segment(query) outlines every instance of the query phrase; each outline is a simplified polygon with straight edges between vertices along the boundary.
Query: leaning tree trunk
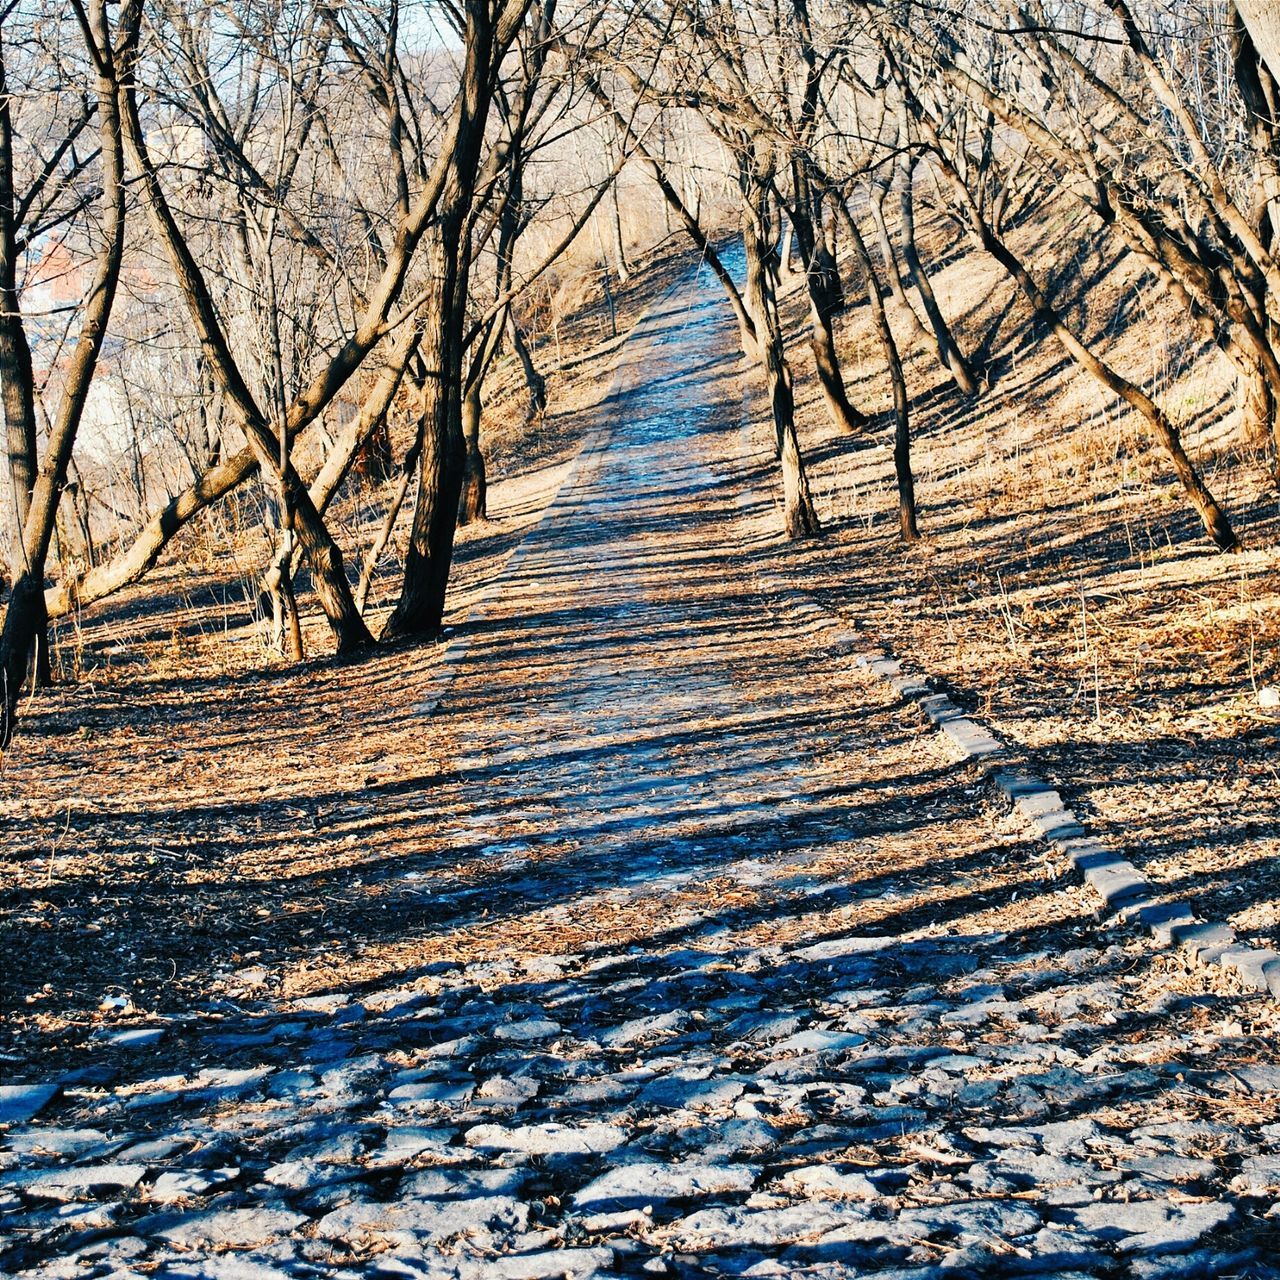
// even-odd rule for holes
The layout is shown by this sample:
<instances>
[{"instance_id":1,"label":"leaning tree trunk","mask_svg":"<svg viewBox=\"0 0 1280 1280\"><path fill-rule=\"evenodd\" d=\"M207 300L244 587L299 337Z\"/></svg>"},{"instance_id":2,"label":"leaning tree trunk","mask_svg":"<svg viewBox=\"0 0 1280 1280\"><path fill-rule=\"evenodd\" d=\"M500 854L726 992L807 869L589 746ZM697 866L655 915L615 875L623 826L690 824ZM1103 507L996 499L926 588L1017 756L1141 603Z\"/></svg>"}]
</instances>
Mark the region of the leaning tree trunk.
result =
<instances>
[{"instance_id":1,"label":"leaning tree trunk","mask_svg":"<svg viewBox=\"0 0 1280 1280\"><path fill-rule=\"evenodd\" d=\"M1025 267L976 213L973 220L984 248L996 258L1020 287L1039 320L1052 331L1071 357L1109 390L1127 403L1144 417L1169 456L1177 476L1210 538L1219 549L1227 551L1238 548L1238 539L1227 517L1203 481L1184 448L1178 429L1151 398L1098 357L1069 327L1041 290Z\"/></svg>"},{"instance_id":2,"label":"leaning tree trunk","mask_svg":"<svg viewBox=\"0 0 1280 1280\"><path fill-rule=\"evenodd\" d=\"M526 339L512 312L508 310L507 325L507 335L509 343L520 361L529 394L529 412L526 420L530 422L544 412L548 403L546 381L536 367Z\"/></svg>"},{"instance_id":3,"label":"leaning tree trunk","mask_svg":"<svg viewBox=\"0 0 1280 1280\"><path fill-rule=\"evenodd\" d=\"M978 389L977 380L968 362L963 355L939 306L928 275L919 256L916 238L914 215L914 162L908 162L903 167L904 180L898 198L903 234L903 255L909 276L918 293L933 332L939 361L950 373L957 387L966 395L974 395Z\"/></svg>"},{"instance_id":4,"label":"leaning tree trunk","mask_svg":"<svg viewBox=\"0 0 1280 1280\"><path fill-rule=\"evenodd\" d=\"M810 185L797 167L797 199L788 226L794 229L807 285L811 331L810 343L823 396L834 425L845 434L857 434L865 429L868 420L853 405L849 397L836 347L833 320L845 307L831 229L824 225L820 201L814 218L810 213Z\"/></svg>"},{"instance_id":5,"label":"leaning tree trunk","mask_svg":"<svg viewBox=\"0 0 1280 1280\"><path fill-rule=\"evenodd\" d=\"M119 94L125 130L155 233L165 248L208 364L215 371L251 450L266 474L277 476L282 503L312 571L313 588L335 638L338 653L353 652L373 644L373 638L356 606L344 569L342 554L286 452L291 433L286 420L282 420L278 436L258 407L233 358L207 284L164 193L147 148L132 82L127 82ZM284 441L286 454L282 459L277 447Z\"/></svg>"},{"instance_id":6,"label":"leaning tree trunk","mask_svg":"<svg viewBox=\"0 0 1280 1280\"><path fill-rule=\"evenodd\" d=\"M911 463L911 444L908 395L899 352L888 317L871 257L864 240L847 206L840 204L853 250L865 281L874 323L881 343L891 381L895 416L894 448L893 453L898 494L899 527L902 540L909 543L919 540L915 489Z\"/></svg>"},{"instance_id":7,"label":"leaning tree trunk","mask_svg":"<svg viewBox=\"0 0 1280 1280\"><path fill-rule=\"evenodd\" d=\"M978 243L1005 269L1029 302L1037 320L1052 332L1071 358L1110 391L1142 415L1168 455L1177 476L1211 540L1221 551L1235 550L1240 544L1226 515L1204 483L1185 450L1177 427L1146 393L1111 367L1074 333L1040 287L1026 267L992 229L963 178L947 157L936 127L919 102L899 80L904 92L904 102L916 119L926 140L932 145L941 172L952 189L957 207L961 209Z\"/></svg>"},{"instance_id":8,"label":"leaning tree trunk","mask_svg":"<svg viewBox=\"0 0 1280 1280\"><path fill-rule=\"evenodd\" d=\"M877 243L884 262L886 280L891 293L907 320L913 341L922 342L927 341L928 334L907 295L884 211L884 204L888 195L888 186L877 185L874 194L868 193L868 202L876 232ZM844 205L845 222L852 220L852 212Z\"/></svg>"},{"instance_id":9,"label":"leaning tree trunk","mask_svg":"<svg viewBox=\"0 0 1280 1280\"><path fill-rule=\"evenodd\" d=\"M414 439L402 462L398 480L378 531L365 557L355 597L357 605L363 614L367 606L367 602L377 564L387 546L412 482L417 473L423 444L425 419L419 417Z\"/></svg>"},{"instance_id":10,"label":"leaning tree trunk","mask_svg":"<svg viewBox=\"0 0 1280 1280\"><path fill-rule=\"evenodd\" d=\"M94 274L82 310L82 326L77 343L66 363L64 384L57 414L51 426L44 459L32 484L29 513L22 532L22 569L14 585L0 632L0 749L8 745L14 732L19 695L33 653L47 621L43 579L68 468L113 307L123 253L125 214L125 188L121 121L117 103L118 53L131 54L141 18L137 5L124 5L118 35L114 40L104 0L89 0L87 13L82 14L83 32L97 69L96 88L101 156L100 231Z\"/></svg>"}]
</instances>

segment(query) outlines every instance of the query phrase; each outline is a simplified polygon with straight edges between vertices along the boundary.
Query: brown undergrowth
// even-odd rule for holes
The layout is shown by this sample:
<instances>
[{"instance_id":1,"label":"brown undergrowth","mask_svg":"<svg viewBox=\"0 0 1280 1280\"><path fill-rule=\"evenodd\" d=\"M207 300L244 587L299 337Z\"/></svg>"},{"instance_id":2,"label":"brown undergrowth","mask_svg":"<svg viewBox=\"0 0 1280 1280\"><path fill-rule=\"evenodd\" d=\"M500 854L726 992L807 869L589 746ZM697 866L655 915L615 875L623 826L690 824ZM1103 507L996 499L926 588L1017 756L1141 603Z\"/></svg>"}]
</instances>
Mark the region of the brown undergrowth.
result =
<instances>
[{"instance_id":1,"label":"brown undergrowth","mask_svg":"<svg viewBox=\"0 0 1280 1280\"><path fill-rule=\"evenodd\" d=\"M1052 336L1036 332L1021 298L995 262L966 249L935 221L929 229L939 302L992 385L973 401L958 393L932 353L916 347L905 364L913 407L914 458L923 542L908 549L896 536L890 400L866 303L849 308L840 333L853 401L873 417L865 436L837 435L816 393L799 296L790 296L801 430L826 531L820 540L785 550L778 567L940 682L962 703L989 718L1104 836L1127 849L1150 877L1209 919L1227 919L1250 941L1280 947L1280 713L1261 704L1259 693L1280 684L1280 503L1261 456L1241 438L1226 359L1188 339L1189 326L1130 259L1112 263L1101 249L1058 266L1052 278L1062 300L1089 284L1090 309L1070 309L1070 320L1120 370L1151 391L1182 427L1191 454L1243 537L1244 551L1224 557L1207 542L1172 476L1172 469L1137 417L1068 360ZM1034 220L1015 234L1030 260L1054 259L1046 222ZM767 429L760 419L752 426L756 457L766 457ZM905 346L904 317L890 312Z\"/></svg>"},{"instance_id":2,"label":"brown undergrowth","mask_svg":"<svg viewBox=\"0 0 1280 1280\"><path fill-rule=\"evenodd\" d=\"M441 648L381 650L355 668L322 657L290 670L265 657L246 597L263 549L240 541L221 551L209 533L189 539L155 577L61 629L62 659L80 678L36 699L5 767L0 798L0 925L10 957L0 982L0 1051L18 1074L57 1051L78 1063L103 1027L230 1014L268 996L292 996L503 949L551 953L644 936L662 921L601 906L560 927L503 914L504 857L477 856L479 842L521 839L518 828L479 834L468 826L474 799L454 763L467 747L420 715ZM1248 551L1226 559L1204 549L1155 455L1123 416L1040 342L993 269L960 258L937 274L939 296L968 348L985 341L993 388L973 404L952 393L927 352L910 357L924 543L905 551L893 536L888 399L864 305L842 322L853 396L877 418L865 437L836 437L814 395L801 332L794 333L802 429L827 530L822 540L788 547L775 532L738 551L745 579L770 564L909 657L994 721L1099 827L1197 909L1264 943L1280 940L1275 725L1256 705L1252 686L1277 681L1276 504L1254 461L1233 447L1211 356L1196 351L1168 357L1161 398L1199 396L1186 418L1195 452L1247 537ZM460 618L492 585L509 553L550 502L582 437L611 412L609 363L636 316L688 266L677 257L617 296L619 337L600 306L564 329L550 415L526 430L516 369L503 369L489 423L493 521L462 532L453 610ZM853 879L888 861L919 882L892 906L869 897L858 911L867 924L948 917L948 927L1059 933L1092 911L1087 892L1036 863L1022 835L973 819L971 877L956 878L920 839L833 848L831 874ZM353 549L367 544L380 514L372 491L347 495L335 523ZM1172 956L1147 959L1145 984L1199 998L1210 981ZM1153 337L1177 330L1147 325L1110 345L1121 368L1138 369ZM421 888L437 877L471 898L466 923ZM757 489L773 482L763 422L749 424ZM939 751L917 723L905 721L897 752ZM735 484L740 482L739 433L728 422L718 427ZM383 572L373 599L375 620L390 604L395 572ZM714 887L686 903L691 914L724 904ZM308 652L324 652L322 622L307 616ZM894 805L894 757L876 765ZM716 383L729 419L740 397Z\"/></svg>"},{"instance_id":3,"label":"brown undergrowth","mask_svg":"<svg viewBox=\"0 0 1280 1280\"><path fill-rule=\"evenodd\" d=\"M199 1001L251 999L266 990L259 965L297 954L296 988L307 972L349 969L356 939L384 931L413 875L399 865L451 865L450 817L464 806L445 748L424 735L417 709L439 663L441 645L378 650L355 665L324 656L332 645L317 610L303 613L309 661L291 668L265 646L253 589L270 548L234 508L225 508L176 540L169 556L147 579L56 627L53 646L61 682L24 703L21 728L0 771L0 933L9 961L0 966L0 1062L21 1063L87 1042L94 1032L159 1011L179 1018ZM496 369L485 438L491 473L490 520L459 530L450 615L459 620L490 590L510 554L553 499L585 435L609 415L613 360L635 321L690 268L688 254L664 256L614 295L616 328L604 303L584 308L561 328L558 369L550 341L536 352L550 392L549 411L530 422L518 365L508 359ZM390 487L353 481L335 504L330 521L353 563L373 540ZM387 553L368 610L375 633L394 601L399 554ZM409 843L378 809L419 790L414 838ZM459 867L460 878L484 885L495 873ZM410 514L406 508L395 534L402 554ZM395 448L408 444L400 423Z\"/></svg>"}]
</instances>

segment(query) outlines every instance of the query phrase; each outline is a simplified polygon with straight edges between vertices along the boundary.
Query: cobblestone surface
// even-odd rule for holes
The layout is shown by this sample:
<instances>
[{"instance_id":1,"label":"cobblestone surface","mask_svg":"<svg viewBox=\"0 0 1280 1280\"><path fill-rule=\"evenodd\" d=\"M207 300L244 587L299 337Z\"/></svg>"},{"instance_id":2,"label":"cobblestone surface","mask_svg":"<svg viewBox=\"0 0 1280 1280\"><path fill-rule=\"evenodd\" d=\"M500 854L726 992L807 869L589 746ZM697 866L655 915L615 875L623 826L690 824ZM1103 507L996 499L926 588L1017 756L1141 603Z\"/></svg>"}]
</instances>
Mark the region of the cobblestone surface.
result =
<instances>
[{"instance_id":1,"label":"cobblestone surface","mask_svg":"<svg viewBox=\"0 0 1280 1280\"><path fill-rule=\"evenodd\" d=\"M454 766L476 795L462 842L482 841L503 878L458 894L457 913L488 918L491 955L414 964L411 939L395 982L222 1007L162 1033L114 1039L103 1069L0 1090L0 1268L24 1276L304 1277L887 1276L1271 1277L1280 1181L1280 1069L1243 1030L1247 998L1162 989L1142 937L1098 929L1080 894L1039 868L1034 847L1003 831L975 778L886 691L853 673L845 642L760 598L755 567L772 553L771 514L733 500L743 465L715 406L733 402L729 327L710 280L660 306L631 346L608 446L593 452L455 649L448 687L423 692L424 723L456 742ZM173 1036L187 1067L161 1074L151 1065Z\"/></svg>"}]
</instances>

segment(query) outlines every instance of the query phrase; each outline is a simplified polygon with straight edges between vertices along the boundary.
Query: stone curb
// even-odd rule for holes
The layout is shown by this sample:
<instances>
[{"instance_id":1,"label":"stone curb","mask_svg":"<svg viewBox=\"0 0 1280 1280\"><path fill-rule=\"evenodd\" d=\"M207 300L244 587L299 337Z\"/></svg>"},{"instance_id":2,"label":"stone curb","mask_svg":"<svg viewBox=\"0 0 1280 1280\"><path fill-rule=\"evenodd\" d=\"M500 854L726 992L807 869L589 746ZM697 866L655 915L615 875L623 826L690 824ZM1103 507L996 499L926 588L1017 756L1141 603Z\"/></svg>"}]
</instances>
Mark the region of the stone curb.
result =
<instances>
[{"instance_id":1,"label":"stone curb","mask_svg":"<svg viewBox=\"0 0 1280 1280\"><path fill-rule=\"evenodd\" d=\"M903 673L901 663L884 649L870 646L847 622L780 578L762 574L761 584L780 593L801 617L838 629L854 665L907 701L914 701L924 716L968 760L980 765L998 796L1046 843L1064 856L1118 919L1143 925L1160 946L1177 946L1201 967L1215 966L1236 976L1246 988L1280 998L1280 952L1239 944L1229 925L1200 920L1185 903L1159 900L1160 893L1131 862L1096 839L1051 784L1018 765L1004 742L982 721L969 715L930 685L927 677Z\"/></svg>"}]
</instances>

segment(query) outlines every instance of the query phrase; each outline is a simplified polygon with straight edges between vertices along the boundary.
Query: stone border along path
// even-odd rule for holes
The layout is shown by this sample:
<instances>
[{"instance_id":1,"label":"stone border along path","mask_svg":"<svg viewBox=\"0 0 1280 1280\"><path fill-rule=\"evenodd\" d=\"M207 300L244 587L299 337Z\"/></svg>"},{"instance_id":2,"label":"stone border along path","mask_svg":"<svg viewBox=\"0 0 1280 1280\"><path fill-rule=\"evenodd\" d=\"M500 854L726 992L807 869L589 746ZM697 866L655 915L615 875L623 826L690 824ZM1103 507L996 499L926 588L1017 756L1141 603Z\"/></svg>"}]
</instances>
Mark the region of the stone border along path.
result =
<instances>
[{"instance_id":1,"label":"stone border along path","mask_svg":"<svg viewBox=\"0 0 1280 1280\"><path fill-rule=\"evenodd\" d=\"M1280 998L1280 954L1272 949L1237 944L1235 931L1226 924L1201 921L1186 904L1168 899L1142 875L1132 862L1091 835L1077 814L1065 805L1056 787L1018 764L1003 741L984 721L964 713L946 694L937 693L928 675L904 674L902 662L884 648L864 646L851 653L853 662L869 677L887 685L903 700L916 702L922 714L963 756L981 767L993 790L1042 840L1067 858L1118 921L1143 924L1160 946L1176 945L1201 967L1217 967L1237 977L1247 989ZM848 628L850 623L779 577L768 575L760 583L791 598L794 608L818 624Z\"/></svg>"}]
</instances>

